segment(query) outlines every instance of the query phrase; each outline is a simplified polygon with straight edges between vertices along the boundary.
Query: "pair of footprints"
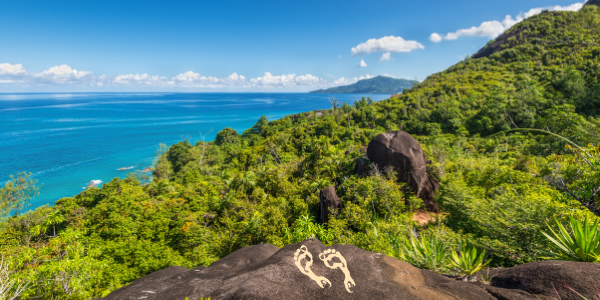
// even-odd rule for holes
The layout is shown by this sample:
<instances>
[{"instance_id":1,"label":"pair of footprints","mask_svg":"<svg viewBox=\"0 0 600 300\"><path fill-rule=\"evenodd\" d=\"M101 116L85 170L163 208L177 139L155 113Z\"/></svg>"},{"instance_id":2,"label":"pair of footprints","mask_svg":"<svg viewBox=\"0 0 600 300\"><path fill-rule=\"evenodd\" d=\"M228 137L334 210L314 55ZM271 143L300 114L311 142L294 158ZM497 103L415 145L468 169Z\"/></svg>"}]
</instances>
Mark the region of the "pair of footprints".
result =
<instances>
[{"instance_id":1,"label":"pair of footprints","mask_svg":"<svg viewBox=\"0 0 600 300\"><path fill-rule=\"evenodd\" d=\"M331 282L325 277L316 275L311 269L313 262L312 254L308 250L306 246L302 245L294 254L294 260L295 264L302 273L308 276L318 284L322 289L325 285L332 286ZM342 255L334 249L326 249L323 253L319 254L319 258L323 261L326 266L331 269L340 269L345 275L344 283L346 290L350 293L352 293L351 289L355 286L355 281L351 278L346 261ZM338 258L340 262L333 262L333 258ZM302 260L304 260L306 264L302 265Z\"/></svg>"}]
</instances>

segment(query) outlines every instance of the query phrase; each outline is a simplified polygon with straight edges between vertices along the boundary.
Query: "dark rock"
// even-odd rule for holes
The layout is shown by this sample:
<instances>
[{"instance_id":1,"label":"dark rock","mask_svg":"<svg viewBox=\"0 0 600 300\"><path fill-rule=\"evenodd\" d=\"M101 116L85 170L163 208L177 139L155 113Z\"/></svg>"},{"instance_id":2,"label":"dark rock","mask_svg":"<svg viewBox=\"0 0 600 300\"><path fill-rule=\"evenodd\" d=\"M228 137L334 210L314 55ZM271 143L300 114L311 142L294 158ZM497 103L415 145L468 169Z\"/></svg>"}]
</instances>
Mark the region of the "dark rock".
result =
<instances>
[{"instance_id":1,"label":"dark rock","mask_svg":"<svg viewBox=\"0 0 600 300\"><path fill-rule=\"evenodd\" d=\"M538 295L543 295L549 297L556 297L555 287L562 299L583 299L577 295L561 285L561 281L588 299L596 299L593 297L598 297L594 285L600 289L600 264L594 263L585 263L561 261L544 261L525 264L499 271L492 279L492 286L507 289L517 289L531 292Z\"/></svg>"},{"instance_id":2,"label":"dark rock","mask_svg":"<svg viewBox=\"0 0 600 300\"><path fill-rule=\"evenodd\" d=\"M491 55L505 49L501 46L508 43L508 39L512 37L518 37L524 30L514 30L503 34L497 38L490 44L485 46L472 56L473 60L474 59L491 56Z\"/></svg>"},{"instance_id":3,"label":"dark rock","mask_svg":"<svg viewBox=\"0 0 600 300\"><path fill-rule=\"evenodd\" d=\"M187 268L178 266L173 266L168 268L157 271L139 279L120 289L114 291L109 294L110 299L137 299L141 296L146 296L149 286L154 288L150 293L162 292L170 286L161 283L169 281L172 278L189 271Z\"/></svg>"},{"instance_id":4,"label":"dark rock","mask_svg":"<svg viewBox=\"0 0 600 300\"><path fill-rule=\"evenodd\" d=\"M596 5L600 6L600 0L590 0L584 5Z\"/></svg>"},{"instance_id":5,"label":"dark rock","mask_svg":"<svg viewBox=\"0 0 600 300\"><path fill-rule=\"evenodd\" d=\"M274 245L264 244L243 248L218 261L206 269L177 272L168 276L155 273L146 276L161 279L152 281L147 280L147 285L133 283L113 292L103 299L110 300L131 300L135 299L156 300L169 300L198 299L202 297L211 297L211 299L408 299L432 299L451 300L456 299L441 291L427 288L419 270L408 264L387 256L363 250L351 245L334 245L328 248L316 239L310 239L301 243L289 245L279 250ZM308 267L311 273L318 277L316 282L299 268ZM327 267L321 258L326 260L330 257L336 257L328 263L334 269ZM344 260L340 259L338 253Z\"/></svg>"},{"instance_id":6,"label":"dark rock","mask_svg":"<svg viewBox=\"0 0 600 300\"><path fill-rule=\"evenodd\" d=\"M363 159L359 158L356 160L356 164L355 173L356 175L362 178L366 177L367 173L367 165L365 161Z\"/></svg>"},{"instance_id":7,"label":"dark rock","mask_svg":"<svg viewBox=\"0 0 600 300\"><path fill-rule=\"evenodd\" d=\"M340 245L324 246L319 240L311 239L299 243L289 245L280 249L268 243L242 248L214 263L209 268L201 267L190 270L180 267L172 267L155 272L109 294L105 300L169 300L198 299L202 297L214 299L372 299L475 300L508 299L512 300L557 299L552 284L556 287L562 299L581 299L578 295L562 287L560 280L574 289L588 299L595 299L594 286L600 277L600 265L591 263L560 262L554 261L536 262L497 271L491 286L478 282L473 283L449 278L428 270L420 270L407 263L388 256L364 250L351 245Z\"/></svg>"},{"instance_id":8,"label":"dark rock","mask_svg":"<svg viewBox=\"0 0 600 300\"><path fill-rule=\"evenodd\" d=\"M332 213L337 213L343 206L343 205L335 190L334 185L324 188L320 192L320 213L318 222L325 225L328 221Z\"/></svg>"},{"instance_id":9,"label":"dark rock","mask_svg":"<svg viewBox=\"0 0 600 300\"><path fill-rule=\"evenodd\" d=\"M400 130L385 133L377 135L369 144L367 154L370 160L382 171L388 167L392 167L397 172L399 181L408 183L409 187L417 196L423 200L428 211L433 212L437 212L438 208L437 204L433 199L435 191L439 188L439 183L430 177L427 172L426 159L425 155L421 148L420 144L409 134Z\"/></svg>"}]
</instances>

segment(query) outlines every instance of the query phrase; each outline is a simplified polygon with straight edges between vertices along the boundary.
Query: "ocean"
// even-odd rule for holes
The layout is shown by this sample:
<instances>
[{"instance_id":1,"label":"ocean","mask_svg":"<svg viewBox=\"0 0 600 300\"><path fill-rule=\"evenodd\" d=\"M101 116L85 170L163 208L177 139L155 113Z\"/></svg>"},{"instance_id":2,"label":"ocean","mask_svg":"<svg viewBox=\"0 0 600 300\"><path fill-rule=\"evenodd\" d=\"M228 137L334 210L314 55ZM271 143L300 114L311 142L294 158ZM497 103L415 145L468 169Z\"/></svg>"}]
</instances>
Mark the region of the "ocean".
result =
<instances>
[{"instance_id":1,"label":"ocean","mask_svg":"<svg viewBox=\"0 0 600 300\"><path fill-rule=\"evenodd\" d=\"M31 172L38 183L40 193L30 204L30 210L48 204L52 205L60 198L73 196L83 191L90 182L107 182L116 177L124 178L130 172L143 169L152 165L154 154L160 143L170 145L184 139L194 142L201 140L203 134L207 142L213 140L218 131L226 127L234 128L241 134L244 130L254 125L263 114L270 120L301 112L331 108L329 97L333 96L341 102L351 104L365 96L377 101L387 99L391 95L386 95L281 93L48 93L29 94L0 94L0 185L4 186L10 175L25 171Z\"/></svg>"}]
</instances>

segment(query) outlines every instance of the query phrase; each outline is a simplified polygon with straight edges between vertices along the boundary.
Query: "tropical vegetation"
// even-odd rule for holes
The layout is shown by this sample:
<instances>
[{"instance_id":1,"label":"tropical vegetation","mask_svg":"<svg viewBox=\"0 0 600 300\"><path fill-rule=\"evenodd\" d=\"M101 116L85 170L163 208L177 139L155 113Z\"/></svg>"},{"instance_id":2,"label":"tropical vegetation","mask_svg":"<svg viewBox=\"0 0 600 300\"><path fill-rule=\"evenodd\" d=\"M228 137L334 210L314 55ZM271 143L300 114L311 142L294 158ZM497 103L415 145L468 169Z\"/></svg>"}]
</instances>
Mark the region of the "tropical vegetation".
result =
<instances>
[{"instance_id":1,"label":"tropical vegetation","mask_svg":"<svg viewBox=\"0 0 600 300\"><path fill-rule=\"evenodd\" d=\"M353 244L360 248L393 256L418 266L453 275L471 275L486 267L507 267L548 258L590 261L597 255L600 173L599 127L600 123L600 9L589 5L578 12L545 12L519 23L498 39L505 44L489 57L468 58L395 97L377 103L364 98L352 104L332 102L331 110L302 113L271 121L264 117L242 133L225 127L211 143L201 138L158 147L152 179L135 172L74 196L57 200L55 204L27 211L27 203L37 192L36 183L29 174L19 173L0 190L0 291L9 299L18 293L25 299L88 299L101 296L152 272L174 265L189 267L206 266L240 248L265 242L281 247L315 236L325 244ZM380 132L403 129L417 138L427 155L429 175L442 183L435 199L441 208L426 224L413 220L413 215L426 209L391 169L380 169L370 164L363 149ZM344 206L324 224L317 224L320 190L333 184ZM368 177L354 173L358 159L367 164Z\"/></svg>"}]
</instances>

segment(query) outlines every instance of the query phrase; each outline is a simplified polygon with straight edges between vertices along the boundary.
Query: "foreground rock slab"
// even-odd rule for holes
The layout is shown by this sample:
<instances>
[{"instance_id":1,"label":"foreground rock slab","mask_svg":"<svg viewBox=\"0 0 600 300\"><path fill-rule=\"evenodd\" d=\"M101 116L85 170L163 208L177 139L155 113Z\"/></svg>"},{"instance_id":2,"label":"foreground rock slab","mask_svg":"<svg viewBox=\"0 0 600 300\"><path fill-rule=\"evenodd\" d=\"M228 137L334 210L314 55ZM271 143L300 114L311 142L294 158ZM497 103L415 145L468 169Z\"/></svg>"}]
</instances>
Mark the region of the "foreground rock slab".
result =
<instances>
[{"instance_id":1,"label":"foreground rock slab","mask_svg":"<svg viewBox=\"0 0 600 300\"><path fill-rule=\"evenodd\" d=\"M289 245L281 249L269 244L250 246L236 251L208 267L201 267L190 270L182 267L172 267L155 272L109 294L105 299L179 300L206 297L213 299L417 299L445 300L466 299L470 300L501 299L557 299L551 284L555 285L562 299L582 299L560 285L559 279L577 290L589 299L594 299L593 284L600 285L600 266L596 264L587 264L568 262L551 262L533 263L496 271L491 285L465 282L446 277L431 271L418 269L404 262L388 256L360 249L351 245L324 246L319 240L310 239L301 243Z\"/></svg>"}]
</instances>

